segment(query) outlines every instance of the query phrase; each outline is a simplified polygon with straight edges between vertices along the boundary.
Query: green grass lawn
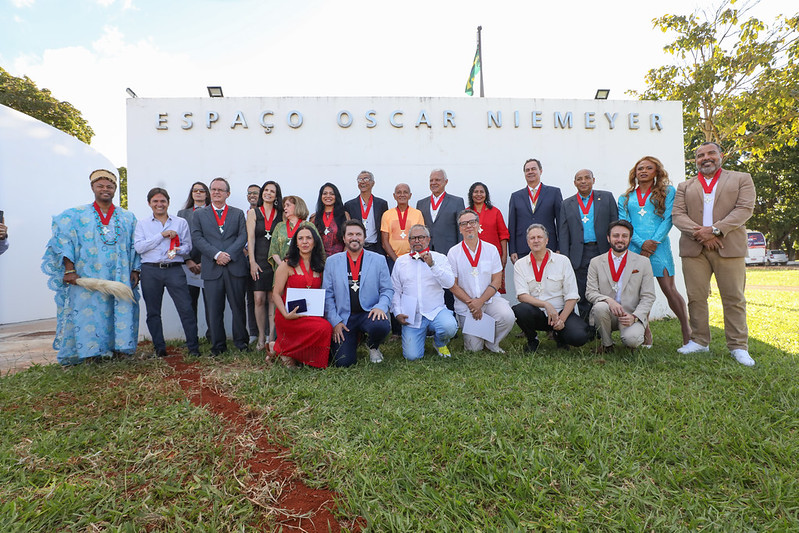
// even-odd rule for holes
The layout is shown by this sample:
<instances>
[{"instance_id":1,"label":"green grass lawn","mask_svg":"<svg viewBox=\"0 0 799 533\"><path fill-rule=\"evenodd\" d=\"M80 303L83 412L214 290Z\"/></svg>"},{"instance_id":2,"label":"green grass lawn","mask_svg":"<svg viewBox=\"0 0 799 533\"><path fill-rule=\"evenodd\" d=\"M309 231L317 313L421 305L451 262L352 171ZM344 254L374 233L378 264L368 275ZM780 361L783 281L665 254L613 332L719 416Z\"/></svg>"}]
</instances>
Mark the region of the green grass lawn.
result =
<instances>
[{"instance_id":1,"label":"green grass lawn","mask_svg":"<svg viewBox=\"0 0 799 533\"><path fill-rule=\"evenodd\" d=\"M799 529L799 291L748 290L750 350L758 365L750 369L737 364L725 350L720 302L715 291L711 303L713 338L710 354L678 356L679 328L675 319L654 322L655 348L636 354L621 351L599 358L587 347L562 353L548 340L534 357L521 353L522 339L511 337L505 355L465 354L455 340L452 360L431 355L413 364L402 359L397 341L386 345L383 365L361 362L351 369L310 370L264 369L255 353L220 360L198 359L222 391L262 414L262 422L281 435L309 484L328 486L342 494L345 513L365 517L373 531L640 530L790 531ZM50 365L0 379L0 531L108 528L114 530L191 530L238 531L258 522L258 509L243 497L233 475L237 464L222 443L226 432L213 416L187 402L174 382L162 379L169 369L161 360L76 367L67 372ZM748 284L799 286L799 271L750 270Z\"/></svg>"}]
</instances>

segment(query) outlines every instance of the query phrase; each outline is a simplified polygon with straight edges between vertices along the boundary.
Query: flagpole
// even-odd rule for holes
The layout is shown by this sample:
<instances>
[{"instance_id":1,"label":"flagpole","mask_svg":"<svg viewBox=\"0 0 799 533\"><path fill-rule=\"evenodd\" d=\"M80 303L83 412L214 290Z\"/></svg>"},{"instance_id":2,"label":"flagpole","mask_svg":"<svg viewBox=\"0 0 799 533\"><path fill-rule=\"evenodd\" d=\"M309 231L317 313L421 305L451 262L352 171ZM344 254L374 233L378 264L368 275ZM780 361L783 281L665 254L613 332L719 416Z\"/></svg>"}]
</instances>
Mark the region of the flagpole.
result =
<instances>
[{"instance_id":1,"label":"flagpole","mask_svg":"<svg viewBox=\"0 0 799 533\"><path fill-rule=\"evenodd\" d=\"M482 25L477 27L478 32L477 39L477 46L480 59L480 87L481 85L480 93L480 97L484 97L484 88L483 73L484 65L482 53L481 48L481 35Z\"/></svg>"}]
</instances>

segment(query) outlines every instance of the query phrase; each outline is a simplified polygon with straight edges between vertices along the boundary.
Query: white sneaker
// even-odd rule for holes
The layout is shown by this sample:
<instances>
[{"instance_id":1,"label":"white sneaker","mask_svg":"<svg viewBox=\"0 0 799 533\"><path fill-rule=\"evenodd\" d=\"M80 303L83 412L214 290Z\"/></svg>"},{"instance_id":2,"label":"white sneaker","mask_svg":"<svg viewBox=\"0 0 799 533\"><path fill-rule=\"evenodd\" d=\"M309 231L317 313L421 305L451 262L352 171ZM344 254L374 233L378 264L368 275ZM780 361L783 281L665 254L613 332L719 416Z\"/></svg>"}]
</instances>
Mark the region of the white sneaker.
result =
<instances>
[{"instance_id":1,"label":"white sneaker","mask_svg":"<svg viewBox=\"0 0 799 533\"><path fill-rule=\"evenodd\" d=\"M373 363L379 363L383 362L383 355L379 349L373 348L369 348L370 354L370 361Z\"/></svg>"},{"instance_id":2,"label":"white sneaker","mask_svg":"<svg viewBox=\"0 0 799 533\"><path fill-rule=\"evenodd\" d=\"M752 359L747 350L741 349L736 349L731 351L731 356L739 363L745 366L751 367L755 365L755 361Z\"/></svg>"},{"instance_id":3,"label":"white sneaker","mask_svg":"<svg viewBox=\"0 0 799 533\"><path fill-rule=\"evenodd\" d=\"M701 345L691 340L676 351L681 354L689 354L703 352L709 352L709 347Z\"/></svg>"}]
</instances>

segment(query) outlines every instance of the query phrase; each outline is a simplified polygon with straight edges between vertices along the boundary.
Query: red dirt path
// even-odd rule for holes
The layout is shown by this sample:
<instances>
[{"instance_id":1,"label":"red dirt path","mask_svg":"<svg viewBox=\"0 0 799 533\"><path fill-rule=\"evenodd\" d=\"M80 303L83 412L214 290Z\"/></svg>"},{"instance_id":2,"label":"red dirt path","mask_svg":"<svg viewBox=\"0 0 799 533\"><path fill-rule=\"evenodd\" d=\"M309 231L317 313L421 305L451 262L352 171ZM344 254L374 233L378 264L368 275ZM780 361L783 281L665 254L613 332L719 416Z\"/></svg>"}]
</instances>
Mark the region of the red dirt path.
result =
<instances>
[{"instance_id":1,"label":"red dirt path","mask_svg":"<svg viewBox=\"0 0 799 533\"><path fill-rule=\"evenodd\" d=\"M227 422L229 429L238 435L261 435L254 439L254 447L246 446L242 443L246 438L230 440L237 456L249 456L244 465L253 476L254 480L243 492L257 492L268 485L280 487L276 501L267 506L251 498L252 502L265 508L265 515L271 515L276 525L274 529L286 532L339 532L343 530L360 531L366 524L360 516L352 520L338 520L333 513L336 508L337 494L328 490L310 488L297 477L295 464L285 459L289 450L277 445L268 438L266 429L258 422L256 416L248 412L235 401L208 386L198 365L185 363L182 356L169 349L170 355L164 359L176 372L170 379L176 379L193 404L207 409ZM260 528L267 528L267 524L260 524Z\"/></svg>"}]
</instances>

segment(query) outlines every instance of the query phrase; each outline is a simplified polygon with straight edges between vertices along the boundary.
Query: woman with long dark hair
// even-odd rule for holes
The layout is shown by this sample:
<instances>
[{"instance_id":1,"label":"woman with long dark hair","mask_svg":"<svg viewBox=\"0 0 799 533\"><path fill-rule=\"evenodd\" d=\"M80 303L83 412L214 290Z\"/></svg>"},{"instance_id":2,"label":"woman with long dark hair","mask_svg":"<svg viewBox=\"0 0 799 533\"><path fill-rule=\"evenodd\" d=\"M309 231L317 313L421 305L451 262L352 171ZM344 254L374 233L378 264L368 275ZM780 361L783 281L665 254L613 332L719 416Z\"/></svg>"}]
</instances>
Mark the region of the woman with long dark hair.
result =
<instances>
[{"instance_id":1,"label":"woman with long dark hair","mask_svg":"<svg viewBox=\"0 0 799 533\"><path fill-rule=\"evenodd\" d=\"M325 262L325 256L320 236L309 223L302 223L290 241L289 249L285 260L276 269L272 298L277 311L275 318L277 337L275 342L268 344L267 362L271 363L277 355L285 366L296 366L297 362L325 369L328 365L332 335L332 325L323 317L298 315L297 308L286 310L286 288L321 288Z\"/></svg>"},{"instance_id":2,"label":"woman with long dark hair","mask_svg":"<svg viewBox=\"0 0 799 533\"><path fill-rule=\"evenodd\" d=\"M684 345L689 342L691 333L685 301L677 290L674 279L674 263L668 234L672 226L672 209L676 190L670 183L667 172L659 159L651 156L647 156L640 159L629 172L628 179L629 186L625 193L618 198L619 219L630 221L634 229L629 249L650 259L654 275L667 299L669 306L680 321ZM644 346L648 347L652 346L652 335L648 325L645 332Z\"/></svg>"},{"instance_id":3,"label":"woman with long dark hair","mask_svg":"<svg viewBox=\"0 0 799 533\"><path fill-rule=\"evenodd\" d=\"M344 250L344 246L342 230L345 221L350 218L345 209L340 192L334 184L327 182L320 189L316 205L316 211L309 219L316 227L321 237L327 257Z\"/></svg>"},{"instance_id":4,"label":"woman with long dark hair","mask_svg":"<svg viewBox=\"0 0 799 533\"><path fill-rule=\"evenodd\" d=\"M508 248L509 232L500 210L492 205L488 188L483 182L475 182L470 187L468 193L468 200L469 208L475 211L479 218L479 239L494 245L499 253L503 270L506 265L508 257ZM505 277L503 271L502 282L499 292L505 294Z\"/></svg>"},{"instance_id":5,"label":"woman with long dark hair","mask_svg":"<svg viewBox=\"0 0 799 533\"><path fill-rule=\"evenodd\" d=\"M205 183L197 181L192 184L188 197L182 209L178 211L178 216L186 220L191 229L194 212L199 209L211 204L210 191ZM201 271L201 259L202 255L197 247L193 247L183 267L187 272L187 276L195 275L195 277L199 275ZM196 318L198 310L198 303L200 294L202 289L206 320L206 328L210 322L208 312L208 305L205 292L201 287L190 283L188 287L191 299L192 307ZM205 336L210 340L210 334L207 329Z\"/></svg>"},{"instance_id":6,"label":"woman with long dark hair","mask_svg":"<svg viewBox=\"0 0 799 533\"><path fill-rule=\"evenodd\" d=\"M269 261L269 254L273 230L283 219L283 201L280 187L277 182L271 180L264 183L261 188L256 206L247 213L246 227L248 236L248 251L250 267L250 274L253 280L253 294L255 316L258 329L257 349L263 349L266 341L267 316L270 338L274 338L274 310L271 299L274 271Z\"/></svg>"}]
</instances>

